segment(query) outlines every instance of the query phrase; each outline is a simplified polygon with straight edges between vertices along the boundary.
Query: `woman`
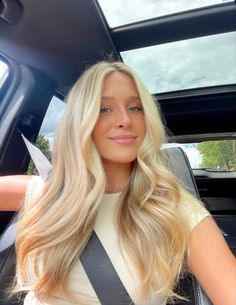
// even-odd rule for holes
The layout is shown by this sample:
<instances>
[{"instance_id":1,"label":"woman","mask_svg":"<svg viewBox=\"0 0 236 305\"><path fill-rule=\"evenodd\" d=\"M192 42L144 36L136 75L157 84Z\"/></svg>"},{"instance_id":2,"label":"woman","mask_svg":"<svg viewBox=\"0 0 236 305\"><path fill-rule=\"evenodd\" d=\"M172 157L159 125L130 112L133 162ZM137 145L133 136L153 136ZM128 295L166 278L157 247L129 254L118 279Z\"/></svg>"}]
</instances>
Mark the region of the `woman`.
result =
<instances>
[{"instance_id":1,"label":"woman","mask_svg":"<svg viewBox=\"0 0 236 305\"><path fill-rule=\"evenodd\" d=\"M16 243L17 257L17 280L15 291L24 290L29 291L24 304L99 304L97 297L81 265L79 258L85 247L93 230L97 233L120 278L135 304L150 305L164 305L167 299L182 298L173 292L175 284L184 272L190 270L198 279L214 305L235 305L235 260L213 220L200 203L184 190L167 168L161 147L165 140L164 128L157 108L152 98L134 71L122 63L116 62L112 63L100 62L86 71L73 87L68 95L66 111L56 138L52 159L53 170L44 183L39 177L31 179L26 196L26 202L18 228ZM29 180L25 180L18 194L14 199L22 197Z\"/></svg>"}]
</instances>

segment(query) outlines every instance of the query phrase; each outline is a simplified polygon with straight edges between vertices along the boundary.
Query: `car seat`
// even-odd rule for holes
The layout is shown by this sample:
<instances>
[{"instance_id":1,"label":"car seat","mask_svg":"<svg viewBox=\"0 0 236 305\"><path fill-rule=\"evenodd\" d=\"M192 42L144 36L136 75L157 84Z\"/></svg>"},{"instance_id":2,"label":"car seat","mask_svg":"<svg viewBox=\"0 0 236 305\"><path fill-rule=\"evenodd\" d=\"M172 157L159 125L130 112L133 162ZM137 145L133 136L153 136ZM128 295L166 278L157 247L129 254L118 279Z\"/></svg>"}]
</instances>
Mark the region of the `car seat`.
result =
<instances>
[{"instance_id":1,"label":"car seat","mask_svg":"<svg viewBox=\"0 0 236 305\"><path fill-rule=\"evenodd\" d=\"M196 198L200 199L200 197L195 181L191 167L187 156L185 152L179 147L173 147L171 148L166 148L165 151L167 158L168 165L172 172L183 184L186 190L193 194ZM198 282L192 275L189 275L182 279L181 279L179 284L177 288L177 291L184 295L188 297L188 301L177 302L176 305L212 305L211 301L208 298Z\"/></svg>"}]
</instances>

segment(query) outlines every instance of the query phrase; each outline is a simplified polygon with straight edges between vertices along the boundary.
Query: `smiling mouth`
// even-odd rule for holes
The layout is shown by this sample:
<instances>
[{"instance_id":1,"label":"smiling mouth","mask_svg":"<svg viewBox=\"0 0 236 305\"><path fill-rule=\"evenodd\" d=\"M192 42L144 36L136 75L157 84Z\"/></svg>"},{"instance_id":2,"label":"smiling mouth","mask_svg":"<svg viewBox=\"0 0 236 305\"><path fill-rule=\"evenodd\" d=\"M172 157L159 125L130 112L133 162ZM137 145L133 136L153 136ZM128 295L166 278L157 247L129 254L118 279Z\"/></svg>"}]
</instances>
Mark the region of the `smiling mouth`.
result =
<instances>
[{"instance_id":1,"label":"smiling mouth","mask_svg":"<svg viewBox=\"0 0 236 305\"><path fill-rule=\"evenodd\" d=\"M129 144L133 143L136 139L138 137L134 136L115 136L117 137L108 138L117 143L124 144Z\"/></svg>"}]
</instances>

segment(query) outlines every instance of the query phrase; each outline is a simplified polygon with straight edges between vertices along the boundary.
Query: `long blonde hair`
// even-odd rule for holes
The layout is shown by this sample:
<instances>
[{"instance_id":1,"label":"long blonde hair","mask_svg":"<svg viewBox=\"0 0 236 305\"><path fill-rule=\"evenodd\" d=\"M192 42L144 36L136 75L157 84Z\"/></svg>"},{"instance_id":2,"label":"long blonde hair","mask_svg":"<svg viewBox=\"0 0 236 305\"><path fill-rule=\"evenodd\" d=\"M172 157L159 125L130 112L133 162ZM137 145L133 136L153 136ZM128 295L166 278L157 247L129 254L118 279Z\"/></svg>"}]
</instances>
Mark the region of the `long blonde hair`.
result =
<instances>
[{"instance_id":1,"label":"long blonde hair","mask_svg":"<svg viewBox=\"0 0 236 305\"><path fill-rule=\"evenodd\" d=\"M106 188L106 178L100 157L91 136L100 112L100 103L102 86L105 78L114 71L119 71L128 75L134 80L143 106L146 124L146 135L140 148L133 169L129 184L122 194L122 200L117 217L120 244L124 254L130 257L138 271L141 295L146 296L153 290L163 293L167 297L171 298L178 296L172 291L184 267L189 236L188 226L177 208L181 200L194 200L189 194L185 192L166 166L161 146L165 141L165 132L157 105L143 84L133 70L121 62L101 62L89 68L75 84L68 94L66 110L57 134L52 155L52 161L53 169L45 184L43 192L34 202L24 209L18 228L16 241L17 261L17 280L15 291L24 290L31 290L38 294L42 292L50 295L58 289L71 300L75 300L67 285L68 275L74 264L81 254L90 236L93 229L99 205ZM33 268L30 272L29 265Z\"/></svg>"}]
</instances>

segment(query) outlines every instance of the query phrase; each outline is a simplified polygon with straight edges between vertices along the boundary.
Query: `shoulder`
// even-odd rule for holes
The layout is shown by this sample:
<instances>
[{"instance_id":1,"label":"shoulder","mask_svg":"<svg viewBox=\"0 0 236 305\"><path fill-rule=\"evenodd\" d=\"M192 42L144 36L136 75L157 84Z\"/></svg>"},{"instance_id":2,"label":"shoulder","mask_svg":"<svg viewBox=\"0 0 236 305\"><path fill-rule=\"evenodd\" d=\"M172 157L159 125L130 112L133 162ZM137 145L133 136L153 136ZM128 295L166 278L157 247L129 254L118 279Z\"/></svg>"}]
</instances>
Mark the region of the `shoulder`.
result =
<instances>
[{"instance_id":1,"label":"shoulder","mask_svg":"<svg viewBox=\"0 0 236 305\"><path fill-rule=\"evenodd\" d=\"M210 212L204 207L202 203L197 200L198 199L193 198L192 200L184 201L180 202L179 207L179 211L182 216L187 222L189 226L190 230L192 230L204 219L209 216L211 216Z\"/></svg>"},{"instance_id":2,"label":"shoulder","mask_svg":"<svg viewBox=\"0 0 236 305\"><path fill-rule=\"evenodd\" d=\"M36 196L37 195L41 193L43 189L44 185L44 180L39 176L33 176L30 180L27 187L25 195L25 205L28 205L29 202L33 200Z\"/></svg>"}]
</instances>

